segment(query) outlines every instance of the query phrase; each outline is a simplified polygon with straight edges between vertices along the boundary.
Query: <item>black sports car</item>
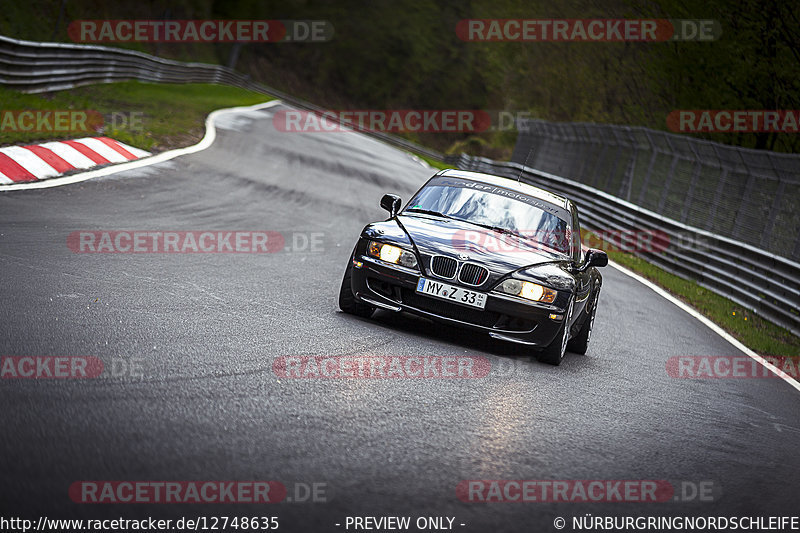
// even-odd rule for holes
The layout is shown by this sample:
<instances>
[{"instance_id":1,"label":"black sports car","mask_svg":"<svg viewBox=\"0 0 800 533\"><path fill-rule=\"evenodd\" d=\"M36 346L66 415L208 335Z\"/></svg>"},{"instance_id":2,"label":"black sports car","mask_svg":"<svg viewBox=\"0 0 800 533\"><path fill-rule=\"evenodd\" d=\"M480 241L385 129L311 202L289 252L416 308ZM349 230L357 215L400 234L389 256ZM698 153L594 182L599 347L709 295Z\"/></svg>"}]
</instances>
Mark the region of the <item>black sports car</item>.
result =
<instances>
[{"instance_id":1,"label":"black sports car","mask_svg":"<svg viewBox=\"0 0 800 533\"><path fill-rule=\"evenodd\" d=\"M390 214L390 219L365 226L348 263L340 290L339 305L343 311L367 318L378 308L399 312L405 311L444 322L486 332L494 338L515 342L538 350L538 360L558 366L567 351L586 354L603 278L595 268L608 265L606 253L592 248L582 255L578 214L574 203L563 197L513 179L466 171L446 170L435 174L414 196L401 212L401 198L387 193L380 203Z\"/></svg>"}]
</instances>

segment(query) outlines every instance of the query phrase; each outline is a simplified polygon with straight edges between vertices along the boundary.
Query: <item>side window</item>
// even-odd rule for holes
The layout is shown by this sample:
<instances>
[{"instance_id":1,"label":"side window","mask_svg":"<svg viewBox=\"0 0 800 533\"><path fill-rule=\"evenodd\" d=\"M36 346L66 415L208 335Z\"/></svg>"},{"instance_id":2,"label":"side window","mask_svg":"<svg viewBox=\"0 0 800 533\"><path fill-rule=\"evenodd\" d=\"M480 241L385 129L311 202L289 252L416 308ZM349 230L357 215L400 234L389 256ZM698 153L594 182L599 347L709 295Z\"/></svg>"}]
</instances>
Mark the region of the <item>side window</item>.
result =
<instances>
[{"instance_id":1,"label":"side window","mask_svg":"<svg viewBox=\"0 0 800 533\"><path fill-rule=\"evenodd\" d=\"M575 262L580 262L582 257L581 246L581 239L580 226L578 216L577 209L573 204L572 211L572 226L571 230L572 234L572 257Z\"/></svg>"}]
</instances>

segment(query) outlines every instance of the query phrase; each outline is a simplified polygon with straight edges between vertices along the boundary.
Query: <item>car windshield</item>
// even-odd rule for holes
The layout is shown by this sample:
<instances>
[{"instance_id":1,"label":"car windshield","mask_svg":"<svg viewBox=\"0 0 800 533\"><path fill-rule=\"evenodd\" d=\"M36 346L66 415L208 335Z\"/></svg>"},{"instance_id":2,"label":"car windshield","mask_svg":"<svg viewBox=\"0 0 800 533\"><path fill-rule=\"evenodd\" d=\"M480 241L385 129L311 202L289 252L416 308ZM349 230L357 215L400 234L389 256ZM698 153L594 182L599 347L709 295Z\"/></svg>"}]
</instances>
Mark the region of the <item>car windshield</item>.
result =
<instances>
[{"instance_id":1,"label":"car windshield","mask_svg":"<svg viewBox=\"0 0 800 533\"><path fill-rule=\"evenodd\" d=\"M434 183L425 187L413 198L404 211L405 214L418 213L455 219L490 228L500 232L521 236L526 240L546 247L563 254L569 255L569 237L568 223L561 218L529 203L494 192L499 188L493 188L489 191L460 186L443 185Z\"/></svg>"}]
</instances>

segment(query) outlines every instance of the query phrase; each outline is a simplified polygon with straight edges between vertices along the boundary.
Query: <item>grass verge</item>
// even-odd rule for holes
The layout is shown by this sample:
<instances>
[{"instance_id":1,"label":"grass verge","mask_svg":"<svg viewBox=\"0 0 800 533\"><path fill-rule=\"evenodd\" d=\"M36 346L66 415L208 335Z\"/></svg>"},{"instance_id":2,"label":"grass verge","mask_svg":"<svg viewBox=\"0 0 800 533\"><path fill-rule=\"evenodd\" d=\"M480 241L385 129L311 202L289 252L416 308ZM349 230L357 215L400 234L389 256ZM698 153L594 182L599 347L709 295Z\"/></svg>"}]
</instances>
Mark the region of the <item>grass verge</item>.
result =
<instances>
[{"instance_id":1,"label":"grass verge","mask_svg":"<svg viewBox=\"0 0 800 533\"><path fill-rule=\"evenodd\" d=\"M610 259L655 283L697 310L729 333L747 347L763 356L800 356L800 338L792 334L787 330L770 322L738 304L699 285L694 281L685 279L670 273L633 255L615 251L608 251Z\"/></svg>"},{"instance_id":2,"label":"grass verge","mask_svg":"<svg viewBox=\"0 0 800 533\"><path fill-rule=\"evenodd\" d=\"M101 133L127 144L153 152L159 152L196 143L203 137L205 117L213 110L229 107L251 105L271 100L268 96L228 86L207 84L157 84L132 81L118 83L94 85L50 93L26 94L0 86L1 111L96 111L104 117L103 129L99 131L72 130L68 128L57 131L22 131L20 120L3 120L0 127L0 146L15 144L28 144L46 141L90 136ZM3 118L10 119L5 112Z\"/></svg>"}]
</instances>

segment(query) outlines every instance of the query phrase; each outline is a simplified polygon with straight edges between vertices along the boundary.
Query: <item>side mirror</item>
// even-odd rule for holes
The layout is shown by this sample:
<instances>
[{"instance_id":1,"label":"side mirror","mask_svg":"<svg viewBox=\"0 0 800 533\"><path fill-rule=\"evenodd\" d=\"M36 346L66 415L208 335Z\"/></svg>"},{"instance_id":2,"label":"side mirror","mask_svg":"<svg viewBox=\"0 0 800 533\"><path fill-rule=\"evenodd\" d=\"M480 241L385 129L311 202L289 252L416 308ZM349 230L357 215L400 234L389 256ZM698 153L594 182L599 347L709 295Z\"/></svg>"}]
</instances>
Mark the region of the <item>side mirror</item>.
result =
<instances>
[{"instance_id":1,"label":"side mirror","mask_svg":"<svg viewBox=\"0 0 800 533\"><path fill-rule=\"evenodd\" d=\"M392 194L385 194L382 198L380 204L381 207L389 212L391 217L395 217L397 213L400 209L402 201L400 197L396 195Z\"/></svg>"},{"instance_id":2,"label":"side mirror","mask_svg":"<svg viewBox=\"0 0 800 533\"><path fill-rule=\"evenodd\" d=\"M604 267L608 265L608 257L605 251L594 249L588 249L585 255L584 262L582 269L583 270L587 269L592 266L599 267Z\"/></svg>"}]
</instances>

